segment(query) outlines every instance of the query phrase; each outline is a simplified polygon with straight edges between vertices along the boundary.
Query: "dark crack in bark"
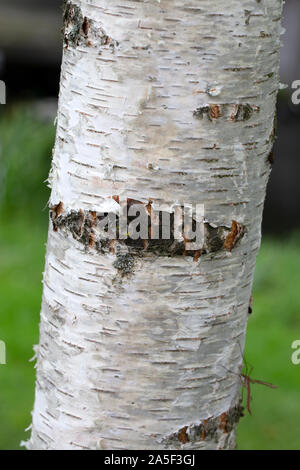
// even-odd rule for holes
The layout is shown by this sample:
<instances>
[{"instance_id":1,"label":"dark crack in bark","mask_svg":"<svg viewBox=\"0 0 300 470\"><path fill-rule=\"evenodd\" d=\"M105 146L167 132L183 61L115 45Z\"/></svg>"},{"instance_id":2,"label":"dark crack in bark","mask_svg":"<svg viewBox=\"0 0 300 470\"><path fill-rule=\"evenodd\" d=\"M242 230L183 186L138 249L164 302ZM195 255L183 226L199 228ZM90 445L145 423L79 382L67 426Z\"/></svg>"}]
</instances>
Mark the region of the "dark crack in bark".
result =
<instances>
[{"instance_id":1,"label":"dark crack in bark","mask_svg":"<svg viewBox=\"0 0 300 470\"><path fill-rule=\"evenodd\" d=\"M108 46L114 50L118 45L118 41L113 39L101 28L96 26L91 19L83 15L79 6L69 1L65 0L64 3L63 26L64 42L67 49L70 45L74 47L81 45L93 46L93 40L96 40L96 45Z\"/></svg>"},{"instance_id":2,"label":"dark crack in bark","mask_svg":"<svg viewBox=\"0 0 300 470\"><path fill-rule=\"evenodd\" d=\"M151 239L151 231L153 228L153 222L149 213L149 205L139 203L144 208L148 223L148 231L149 237L134 239L129 236L125 239L121 238L118 230L119 224L119 220L117 215L113 214L117 229L115 238L109 237L108 224L104 223L104 219L108 220L110 213L100 214L94 211L75 211L65 212L62 202L50 208L50 216L54 231L62 230L66 235L69 233L79 242L87 248L94 248L98 253L120 252L115 248L126 247L126 252L132 255L141 255L153 253L159 256L192 256L196 262L202 255L220 252L225 250L232 251L233 249L242 238L246 231L244 226L233 220L231 228L224 226L215 227L208 223L204 223L204 234L203 245L200 250L193 250L187 249L187 244L195 241L186 239L180 240L176 239L174 225L175 217L174 213L167 214L170 218L170 237L166 239L161 238L163 221L164 219L162 211L156 221L156 232L160 234L160 238ZM192 229L195 233L198 222L193 219ZM136 218L128 216L127 221L128 226ZM120 267L120 260L116 262Z\"/></svg>"},{"instance_id":3,"label":"dark crack in bark","mask_svg":"<svg viewBox=\"0 0 300 470\"><path fill-rule=\"evenodd\" d=\"M193 112L194 117L201 120L206 116L208 120L212 122L222 117L226 116L226 119L230 121L236 122L249 121L255 112L260 112L260 107L248 104L237 104L233 105L223 104L219 105L215 104L206 105L198 108Z\"/></svg>"},{"instance_id":4,"label":"dark crack in bark","mask_svg":"<svg viewBox=\"0 0 300 470\"><path fill-rule=\"evenodd\" d=\"M184 445L189 443L193 443L206 440L211 440L218 443L223 433L229 435L235 428L241 417L244 417L244 408L240 403L221 415L216 417L211 417L203 421L199 424L194 424L184 427L177 432L169 436L163 440L163 444L165 444L167 448L182 448L182 444ZM225 449L227 440L225 438L225 443L224 447Z\"/></svg>"}]
</instances>

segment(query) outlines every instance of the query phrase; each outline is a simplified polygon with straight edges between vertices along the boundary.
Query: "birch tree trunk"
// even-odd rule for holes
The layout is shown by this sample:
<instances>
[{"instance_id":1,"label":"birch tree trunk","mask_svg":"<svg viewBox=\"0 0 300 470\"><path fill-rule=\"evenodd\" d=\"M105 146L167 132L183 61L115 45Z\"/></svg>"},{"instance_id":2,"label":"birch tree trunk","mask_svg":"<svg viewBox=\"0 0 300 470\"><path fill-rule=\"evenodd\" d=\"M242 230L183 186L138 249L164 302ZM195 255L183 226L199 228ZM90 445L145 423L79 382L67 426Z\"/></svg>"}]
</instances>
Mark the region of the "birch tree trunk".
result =
<instances>
[{"instance_id":1,"label":"birch tree trunk","mask_svg":"<svg viewBox=\"0 0 300 470\"><path fill-rule=\"evenodd\" d=\"M274 117L279 78L278 73L282 0L116 0L74 0L65 4L64 47L56 140L51 175L51 214L45 271L39 345L37 349L37 379L32 433L28 449L226 449L235 447L235 430L241 411L240 395L242 356L256 256L260 245L262 212L270 166L269 158L274 138ZM140 201L147 207L158 202L171 213L175 203L205 204L205 248L192 257L181 251L149 250L147 243L138 254L132 249L122 256L122 243L104 246L98 236L99 213L114 211L120 199Z\"/></svg>"}]
</instances>

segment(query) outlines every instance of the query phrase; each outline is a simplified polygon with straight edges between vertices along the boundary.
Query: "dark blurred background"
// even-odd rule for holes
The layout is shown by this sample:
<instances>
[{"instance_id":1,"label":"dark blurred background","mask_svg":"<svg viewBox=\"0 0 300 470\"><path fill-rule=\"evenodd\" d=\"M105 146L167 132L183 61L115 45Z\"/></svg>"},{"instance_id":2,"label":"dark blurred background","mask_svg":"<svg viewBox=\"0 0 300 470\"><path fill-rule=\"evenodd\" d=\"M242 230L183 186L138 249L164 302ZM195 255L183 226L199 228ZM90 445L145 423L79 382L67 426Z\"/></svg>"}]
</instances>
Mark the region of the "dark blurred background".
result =
<instances>
[{"instance_id":1,"label":"dark blurred background","mask_svg":"<svg viewBox=\"0 0 300 470\"><path fill-rule=\"evenodd\" d=\"M55 131L53 124L57 107L62 46L62 0L2 0L0 7L0 79L5 81L7 88L7 105L0 107L0 320L0 338L7 343L7 366L0 366L0 449L18 448L20 440L25 438L24 428L30 423L30 412L33 402L34 374L33 365L29 363L32 345L38 341L38 323L41 293L41 275L43 267L47 225L47 199L49 195L45 182L49 170ZM282 38L284 44L281 55L281 81L288 86L280 91L278 99L278 136L275 146L273 171L269 185L263 224L264 240L258 262L254 290L254 313L249 325L246 355L253 362L255 378L276 383L280 389L275 392L258 386L253 392L253 416L244 418L239 429L238 446L243 449L300 448L300 439L296 433L300 416L299 391L300 382L299 369L290 363L291 343L300 337L300 297L299 293L300 237L300 186L298 178L300 167L300 141L297 135L300 123L300 106L293 105L291 99L293 80L300 80L300 0L288 0L285 9L283 25L287 31Z\"/></svg>"}]
</instances>

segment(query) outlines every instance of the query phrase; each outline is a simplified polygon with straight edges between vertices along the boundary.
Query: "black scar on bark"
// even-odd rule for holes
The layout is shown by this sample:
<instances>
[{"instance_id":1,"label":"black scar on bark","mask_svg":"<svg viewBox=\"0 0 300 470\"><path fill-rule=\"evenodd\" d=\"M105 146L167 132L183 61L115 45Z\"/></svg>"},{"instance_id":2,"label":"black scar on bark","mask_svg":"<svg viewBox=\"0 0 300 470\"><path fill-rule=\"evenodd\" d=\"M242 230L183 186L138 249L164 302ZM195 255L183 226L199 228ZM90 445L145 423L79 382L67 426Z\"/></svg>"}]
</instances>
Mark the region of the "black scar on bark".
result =
<instances>
[{"instance_id":1,"label":"black scar on bark","mask_svg":"<svg viewBox=\"0 0 300 470\"><path fill-rule=\"evenodd\" d=\"M141 238L133 239L129 236L125 239L121 238L117 228L116 236L113 240L109 237L108 230L108 226L103 226L103 221L109 214L99 214L93 211L75 211L65 212L62 202L50 208L50 217L54 231L62 230L65 234L70 233L74 239L80 243L87 249L94 249L98 252L104 254L110 252L115 252L114 247L114 242L118 243L119 247L126 247L126 253L132 256L139 256L152 253L158 256L165 256L169 257L178 256L188 256L193 257L196 262L202 255L224 251L232 251L233 249L242 238L246 232L245 227L235 221L232 221L232 227L221 226L215 227L205 221L204 226L204 242L201 249L193 250L187 249L186 244L195 240L177 240L175 237L175 213L168 214L170 218L170 237L166 239L161 238L164 217L161 211L158 220L157 231L160 237L156 239L151 239L151 218L148 214L148 228L149 238L145 239ZM197 223L193 218L192 229L195 233L197 227ZM136 218L128 216L127 221L128 226ZM117 266L121 266L121 262L126 258L117 260ZM116 216L116 226L118 227L118 216ZM102 231L98 231L101 223Z\"/></svg>"},{"instance_id":2,"label":"black scar on bark","mask_svg":"<svg viewBox=\"0 0 300 470\"><path fill-rule=\"evenodd\" d=\"M203 119L205 115L207 115L209 120L211 120L209 114L209 106L198 107L193 113L193 116L198 119Z\"/></svg>"},{"instance_id":3,"label":"black scar on bark","mask_svg":"<svg viewBox=\"0 0 300 470\"><path fill-rule=\"evenodd\" d=\"M113 49L119 45L118 41L114 40L109 36L105 32L101 27L95 28L92 19L89 18L83 15L80 7L68 0L64 0L63 9L63 28L64 42L67 48L71 45L75 47L81 44L92 45L89 39L89 35L95 37L99 40L101 45L107 45ZM67 31L71 25L71 32L67 32Z\"/></svg>"},{"instance_id":4,"label":"black scar on bark","mask_svg":"<svg viewBox=\"0 0 300 470\"><path fill-rule=\"evenodd\" d=\"M222 109L221 105L218 105L214 104L212 105L204 106L196 109L193 113L194 117L198 119L203 119L205 115L206 115L209 121L212 121L218 119L222 116Z\"/></svg>"},{"instance_id":5,"label":"black scar on bark","mask_svg":"<svg viewBox=\"0 0 300 470\"><path fill-rule=\"evenodd\" d=\"M117 258L113 265L120 273L123 276L132 272L134 267L134 260L133 256L127 253L123 254L117 254Z\"/></svg>"},{"instance_id":6,"label":"black scar on bark","mask_svg":"<svg viewBox=\"0 0 300 470\"><path fill-rule=\"evenodd\" d=\"M222 105L208 105L197 108L193 113L194 118L202 120L206 115L209 121L213 121L222 117L222 110L232 106L233 105L229 105L224 104ZM254 113L255 112L259 112L260 108L257 106L253 106L247 103L245 104L237 104L233 106L231 115L230 120L234 122L239 122L246 121L250 120Z\"/></svg>"},{"instance_id":7,"label":"black scar on bark","mask_svg":"<svg viewBox=\"0 0 300 470\"><path fill-rule=\"evenodd\" d=\"M64 0L64 12L63 16L64 32L64 41L67 47L71 44L74 46L78 46L82 38L86 36L85 32L87 31L87 21L89 24L89 20L83 16L80 7L76 5L71 2ZM66 32L69 26L72 26L72 30L68 33Z\"/></svg>"},{"instance_id":8,"label":"black scar on bark","mask_svg":"<svg viewBox=\"0 0 300 470\"><path fill-rule=\"evenodd\" d=\"M254 112L254 110L252 106L248 104L238 104L236 108L232 115L232 120L236 122L243 121L249 121L252 116Z\"/></svg>"},{"instance_id":9,"label":"black scar on bark","mask_svg":"<svg viewBox=\"0 0 300 470\"><path fill-rule=\"evenodd\" d=\"M181 448L182 444L186 444L190 442L209 441L219 442L220 437L225 434L229 435L244 414L244 407L239 403L228 411L216 417L211 417L203 421L199 424L186 426L164 439L163 443L166 447L173 446L176 448ZM224 448L226 448L227 443L225 438Z\"/></svg>"}]
</instances>

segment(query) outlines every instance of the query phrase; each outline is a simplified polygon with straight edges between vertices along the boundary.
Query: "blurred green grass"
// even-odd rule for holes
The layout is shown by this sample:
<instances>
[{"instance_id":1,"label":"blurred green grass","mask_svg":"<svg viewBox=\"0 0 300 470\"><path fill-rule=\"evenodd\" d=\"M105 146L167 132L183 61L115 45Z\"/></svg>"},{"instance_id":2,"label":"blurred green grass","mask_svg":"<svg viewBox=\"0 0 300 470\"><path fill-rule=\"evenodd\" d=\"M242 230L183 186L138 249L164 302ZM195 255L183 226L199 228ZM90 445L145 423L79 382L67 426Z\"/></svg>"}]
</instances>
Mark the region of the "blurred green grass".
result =
<instances>
[{"instance_id":1,"label":"blurred green grass","mask_svg":"<svg viewBox=\"0 0 300 470\"><path fill-rule=\"evenodd\" d=\"M38 343L38 327L42 288L41 280L43 268L48 217L46 208L49 192L44 182L48 175L55 132L53 124L35 118L33 110L24 105L11 108L1 106L0 125L0 299L0 339L6 343L7 365L0 365L0 449L19 449L20 440L26 438L25 429L30 423L30 413L33 401L34 385L34 369L29 360L33 355L32 345Z\"/></svg>"},{"instance_id":2,"label":"blurred green grass","mask_svg":"<svg viewBox=\"0 0 300 470\"><path fill-rule=\"evenodd\" d=\"M34 354L31 346L38 343L38 328L42 289L41 276L43 269L46 234L46 227L42 224L21 219L9 221L1 219L0 224L0 296L1 300L0 311L0 337L6 344L7 364L0 367L0 449L17 449L21 439L25 438L24 430L30 423L30 413L33 401L34 385L34 371L33 364L28 361Z\"/></svg>"},{"instance_id":3,"label":"blurred green grass","mask_svg":"<svg viewBox=\"0 0 300 470\"><path fill-rule=\"evenodd\" d=\"M1 147L0 178L0 339L7 343L7 365L0 365L0 449L19 449L19 442L28 438L24 430L30 424L34 395L34 365L28 361L33 355L32 346L38 342L38 328L42 289L41 284L47 233L47 211L43 210L47 204L48 191L43 183L47 177L54 138L54 126L38 120L23 107L6 111L0 118L0 143ZM300 234L294 234L288 238L280 239L264 238L258 259L255 277L253 313L250 317L247 336L246 360L254 366L252 374L253 378L277 384L278 390L273 390L261 385L252 385L252 415L247 415L241 420L238 430L238 449L300 449L300 441L298 435L298 418L300 414L299 392L300 386L300 368L291 363L291 344L296 339L300 339Z\"/></svg>"},{"instance_id":4,"label":"blurred green grass","mask_svg":"<svg viewBox=\"0 0 300 470\"><path fill-rule=\"evenodd\" d=\"M294 234L287 239L275 240L264 236L262 245L257 262L253 294L254 300L253 314L249 318L245 356L247 361L253 365L252 377L264 381L270 382L279 386L276 391L261 385L252 385L252 416L247 415L241 420L238 430L238 449L273 449L300 449L300 442L298 432L298 422L300 414L299 392L300 388L300 366L293 365L291 361L292 350L291 345L293 341L300 338L300 234Z\"/></svg>"}]
</instances>

